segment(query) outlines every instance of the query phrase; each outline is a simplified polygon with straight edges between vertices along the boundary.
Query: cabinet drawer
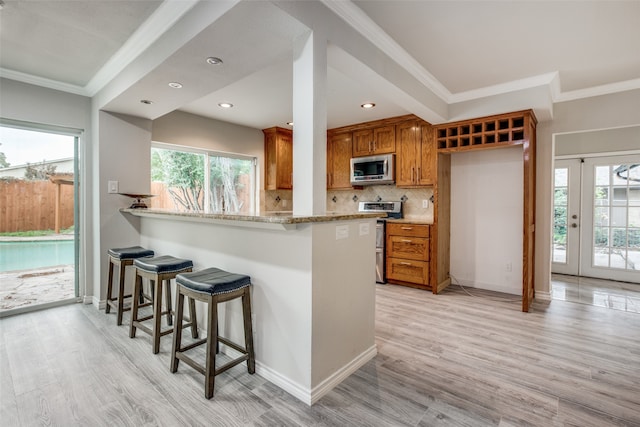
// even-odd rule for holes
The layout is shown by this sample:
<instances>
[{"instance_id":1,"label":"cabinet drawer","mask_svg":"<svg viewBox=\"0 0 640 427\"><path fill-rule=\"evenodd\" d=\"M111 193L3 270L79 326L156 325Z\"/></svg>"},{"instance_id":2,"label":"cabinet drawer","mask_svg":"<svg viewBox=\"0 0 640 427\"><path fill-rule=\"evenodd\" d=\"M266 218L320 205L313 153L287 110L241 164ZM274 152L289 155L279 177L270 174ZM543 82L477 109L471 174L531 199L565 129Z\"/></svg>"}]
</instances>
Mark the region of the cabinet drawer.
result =
<instances>
[{"instance_id":1,"label":"cabinet drawer","mask_svg":"<svg viewBox=\"0 0 640 427\"><path fill-rule=\"evenodd\" d=\"M429 238L429 225L423 224L402 224L387 222L387 227L386 234L389 235L412 236L417 237L422 237Z\"/></svg>"},{"instance_id":2,"label":"cabinet drawer","mask_svg":"<svg viewBox=\"0 0 640 427\"><path fill-rule=\"evenodd\" d=\"M422 261L429 261L429 238L391 235L387 239L387 250L390 257L403 258Z\"/></svg>"},{"instance_id":3,"label":"cabinet drawer","mask_svg":"<svg viewBox=\"0 0 640 427\"><path fill-rule=\"evenodd\" d=\"M387 279L424 285L428 285L429 267L429 263L424 261L419 261L387 257L386 266L386 273Z\"/></svg>"}]
</instances>

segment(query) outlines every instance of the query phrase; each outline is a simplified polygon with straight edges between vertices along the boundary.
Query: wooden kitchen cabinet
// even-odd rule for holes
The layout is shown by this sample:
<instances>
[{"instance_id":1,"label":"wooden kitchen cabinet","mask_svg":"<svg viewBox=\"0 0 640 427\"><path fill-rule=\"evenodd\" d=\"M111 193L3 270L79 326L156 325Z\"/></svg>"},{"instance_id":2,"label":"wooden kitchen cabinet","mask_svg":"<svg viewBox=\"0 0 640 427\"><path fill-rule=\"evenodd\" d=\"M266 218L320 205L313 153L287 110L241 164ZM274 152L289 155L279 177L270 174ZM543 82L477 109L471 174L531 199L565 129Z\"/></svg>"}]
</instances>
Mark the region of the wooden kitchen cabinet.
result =
<instances>
[{"instance_id":1,"label":"wooden kitchen cabinet","mask_svg":"<svg viewBox=\"0 0 640 427\"><path fill-rule=\"evenodd\" d=\"M381 154L395 153L396 147L396 133L394 124L367 129L357 130L353 132L353 157L358 157Z\"/></svg>"},{"instance_id":2,"label":"wooden kitchen cabinet","mask_svg":"<svg viewBox=\"0 0 640 427\"><path fill-rule=\"evenodd\" d=\"M430 186L434 185L437 154L433 137L433 127L429 124L423 121L412 121L396 125L396 185L400 187L411 187Z\"/></svg>"},{"instance_id":3,"label":"wooden kitchen cabinet","mask_svg":"<svg viewBox=\"0 0 640 427\"><path fill-rule=\"evenodd\" d=\"M292 130L276 127L271 127L273 128L263 129L265 140L265 190L292 189L293 156L292 135Z\"/></svg>"},{"instance_id":4,"label":"wooden kitchen cabinet","mask_svg":"<svg viewBox=\"0 0 640 427\"><path fill-rule=\"evenodd\" d=\"M430 226L426 224L398 224L387 222L386 229L386 278L388 283L398 284L424 288L429 286L430 237Z\"/></svg>"},{"instance_id":5,"label":"wooden kitchen cabinet","mask_svg":"<svg viewBox=\"0 0 640 427\"><path fill-rule=\"evenodd\" d=\"M352 154L352 132L333 133L329 131L327 141L327 189L353 189L350 180L350 161Z\"/></svg>"}]
</instances>

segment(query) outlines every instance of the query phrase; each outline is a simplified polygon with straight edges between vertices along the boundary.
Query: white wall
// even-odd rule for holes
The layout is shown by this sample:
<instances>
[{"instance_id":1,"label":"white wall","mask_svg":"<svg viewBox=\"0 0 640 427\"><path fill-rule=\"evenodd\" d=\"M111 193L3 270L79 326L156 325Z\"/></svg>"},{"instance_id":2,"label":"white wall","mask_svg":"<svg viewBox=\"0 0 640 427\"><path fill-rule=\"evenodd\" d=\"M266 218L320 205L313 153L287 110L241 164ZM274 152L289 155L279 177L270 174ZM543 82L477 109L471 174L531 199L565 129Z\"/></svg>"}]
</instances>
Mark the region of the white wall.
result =
<instances>
[{"instance_id":1,"label":"white wall","mask_svg":"<svg viewBox=\"0 0 640 427\"><path fill-rule=\"evenodd\" d=\"M610 153L618 151L623 151L640 150L640 126L631 126L619 128L562 134L556 135L555 140L555 156L572 155L579 155L601 153Z\"/></svg>"},{"instance_id":2,"label":"white wall","mask_svg":"<svg viewBox=\"0 0 640 427\"><path fill-rule=\"evenodd\" d=\"M523 171L522 148L518 146L508 148L451 154L451 274L461 285L521 295L522 291L522 260Z\"/></svg>"},{"instance_id":3,"label":"white wall","mask_svg":"<svg viewBox=\"0 0 640 427\"><path fill-rule=\"evenodd\" d=\"M97 127L99 137L98 152L98 178L94 194L98 195L99 213L99 225L96 229L96 249L98 253L93 291L93 304L100 307L106 296L108 249L114 248L139 245L138 218L124 217L118 210L131 205L132 200L125 196L108 193L108 181L118 181L120 193L148 193L150 188L150 164L151 120L99 111Z\"/></svg>"}]
</instances>

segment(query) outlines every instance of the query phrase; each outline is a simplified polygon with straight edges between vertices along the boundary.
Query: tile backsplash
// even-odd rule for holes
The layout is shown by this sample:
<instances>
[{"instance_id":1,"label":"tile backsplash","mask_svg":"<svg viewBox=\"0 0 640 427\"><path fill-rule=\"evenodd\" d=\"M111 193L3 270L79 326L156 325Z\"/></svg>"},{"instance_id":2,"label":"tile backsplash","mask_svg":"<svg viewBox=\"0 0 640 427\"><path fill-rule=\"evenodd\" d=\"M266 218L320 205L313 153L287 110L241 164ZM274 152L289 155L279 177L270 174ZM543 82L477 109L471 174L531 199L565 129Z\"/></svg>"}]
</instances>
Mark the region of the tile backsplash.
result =
<instances>
[{"instance_id":1,"label":"tile backsplash","mask_svg":"<svg viewBox=\"0 0 640 427\"><path fill-rule=\"evenodd\" d=\"M327 191L326 209L328 212L353 213L358 211L358 202L363 201L403 201L403 212L405 218L419 221L432 222L434 215L432 198L433 194L433 187L414 189L398 188L393 185L374 185L358 189L334 191ZM293 209L293 190L263 190L261 201L261 211L265 212L274 211L287 211ZM427 200L428 208L423 208L423 200Z\"/></svg>"}]
</instances>

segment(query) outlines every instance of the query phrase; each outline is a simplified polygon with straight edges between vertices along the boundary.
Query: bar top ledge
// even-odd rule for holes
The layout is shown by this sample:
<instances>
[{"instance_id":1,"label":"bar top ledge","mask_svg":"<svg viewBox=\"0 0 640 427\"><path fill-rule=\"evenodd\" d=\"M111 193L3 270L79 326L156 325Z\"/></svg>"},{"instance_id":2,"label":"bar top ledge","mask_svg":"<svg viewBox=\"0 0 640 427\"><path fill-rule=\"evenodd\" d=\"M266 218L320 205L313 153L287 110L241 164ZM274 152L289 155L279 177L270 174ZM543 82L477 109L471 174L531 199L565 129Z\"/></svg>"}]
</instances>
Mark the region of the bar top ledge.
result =
<instances>
[{"instance_id":1,"label":"bar top ledge","mask_svg":"<svg viewBox=\"0 0 640 427\"><path fill-rule=\"evenodd\" d=\"M300 224L377 218L387 217L385 213L329 213L322 215L299 216L288 213L279 213L256 215L189 212L181 212L164 209L153 209L147 208L143 209L121 208L120 212L135 216L170 220L225 224L233 226L287 230L295 229Z\"/></svg>"}]
</instances>

